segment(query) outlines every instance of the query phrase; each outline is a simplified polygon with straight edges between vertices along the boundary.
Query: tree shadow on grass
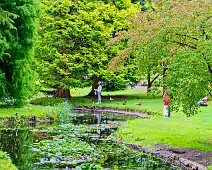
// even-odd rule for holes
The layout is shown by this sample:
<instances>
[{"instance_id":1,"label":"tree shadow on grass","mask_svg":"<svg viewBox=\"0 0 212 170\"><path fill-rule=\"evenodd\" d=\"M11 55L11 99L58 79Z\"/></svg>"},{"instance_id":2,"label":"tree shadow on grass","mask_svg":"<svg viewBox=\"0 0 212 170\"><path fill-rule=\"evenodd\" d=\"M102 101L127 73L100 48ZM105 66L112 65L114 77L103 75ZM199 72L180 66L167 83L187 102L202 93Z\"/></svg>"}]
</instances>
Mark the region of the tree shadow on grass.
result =
<instances>
[{"instance_id":1,"label":"tree shadow on grass","mask_svg":"<svg viewBox=\"0 0 212 170\"><path fill-rule=\"evenodd\" d=\"M0 104L0 109L7 109L14 108L14 106L10 104Z\"/></svg>"}]
</instances>

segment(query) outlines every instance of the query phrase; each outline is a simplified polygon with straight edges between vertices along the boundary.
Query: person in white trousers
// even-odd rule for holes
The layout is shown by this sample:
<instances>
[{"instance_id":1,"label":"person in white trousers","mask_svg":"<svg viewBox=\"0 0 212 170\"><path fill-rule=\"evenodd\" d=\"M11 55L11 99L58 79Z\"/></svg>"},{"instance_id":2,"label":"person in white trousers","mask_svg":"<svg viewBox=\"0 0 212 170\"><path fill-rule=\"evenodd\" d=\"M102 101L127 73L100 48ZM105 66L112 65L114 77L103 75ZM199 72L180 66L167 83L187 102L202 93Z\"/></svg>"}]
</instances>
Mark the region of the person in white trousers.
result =
<instances>
[{"instance_id":1,"label":"person in white trousers","mask_svg":"<svg viewBox=\"0 0 212 170\"><path fill-rule=\"evenodd\" d=\"M97 92L98 98L98 104L101 104L102 102L101 93L102 95L102 86L100 80L98 83L98 88L97 89L93 89Z\"/></svg>"}]
</instances>

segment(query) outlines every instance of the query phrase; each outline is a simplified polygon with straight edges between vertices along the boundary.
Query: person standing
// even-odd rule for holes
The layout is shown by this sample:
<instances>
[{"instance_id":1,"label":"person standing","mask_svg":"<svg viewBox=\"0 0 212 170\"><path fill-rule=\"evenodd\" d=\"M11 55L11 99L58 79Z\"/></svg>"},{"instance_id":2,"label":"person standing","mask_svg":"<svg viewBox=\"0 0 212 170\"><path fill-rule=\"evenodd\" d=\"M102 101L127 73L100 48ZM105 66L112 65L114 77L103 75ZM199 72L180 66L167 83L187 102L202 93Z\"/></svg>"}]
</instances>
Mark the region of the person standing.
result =
<instances>
[{"instance_id":1,"label":"person standing","mask_svg":"<svg viewBox=\"0 0 212 170\"><path fill-rule=\"evenodd\" d=\"M164 94L164 118L169 118L170 116L170 100L169 102L170 98L170 95L168 94L169 92L169 90L166 90Z\"/></svg>"},{"instance_id":2,"label":"person standing","mask_svg":"<svg viewBox=\"0 0 212 170\"><path fill-rule=\"evenodd\" d=\"M99 80L98 84L98 88L97 89L93 89L97 92L98 98L98 104L101 104L102 102L101 93L102 95L102 85L100 84L102 84Z\"/></svg>"}]
</instances>

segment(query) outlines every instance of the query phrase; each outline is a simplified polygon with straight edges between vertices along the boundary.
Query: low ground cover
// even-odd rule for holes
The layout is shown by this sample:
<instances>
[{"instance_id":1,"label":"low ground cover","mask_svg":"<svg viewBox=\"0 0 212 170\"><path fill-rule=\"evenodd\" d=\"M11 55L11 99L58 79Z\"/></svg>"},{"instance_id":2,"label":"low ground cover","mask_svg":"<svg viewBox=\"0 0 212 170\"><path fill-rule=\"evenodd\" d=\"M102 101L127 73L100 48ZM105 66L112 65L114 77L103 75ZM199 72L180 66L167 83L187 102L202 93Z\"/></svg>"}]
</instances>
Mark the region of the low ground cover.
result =
<instances>
[{"instance_id":1,"label":"low ground cover","mask_svg":"<svg viewBox=\"0 0 212 170\"><path fill-rule=\"evenodd\" d=\"M101 136L104 134L112 127L106 124L92 125L82 125L64 124L44 129L35 129L33 133L41 133L45 136L51 136L51 138L47 140L43 140L35 144L33 150L36 151L37 158L39 163L35 164L39 167L46 168L46 169L60 167L66 167L68 163L69 167L78 167L75 169L103 169L102 167L114 169L138 168L143 169L172 169L168 164L164 165L162 160L145 154L140 152L135 152L131 150L127 147L123 145L118 144L112 137L106 135L105 137ZM116 127L118 122L114 122L114 127Z\"/></svg>"},{"instance_id":2,"label":"low ground cover","mask_svg":"<svg viewBox=\"0 0 212 170\"><path fill-rule=\"evenodd\" d=\"M13 165L9 157L4 153L0 151L0 169L3 170L3 169L8 170L16 170L18 169L14 166L16 165Z\"/></svg>"}]
</instances>

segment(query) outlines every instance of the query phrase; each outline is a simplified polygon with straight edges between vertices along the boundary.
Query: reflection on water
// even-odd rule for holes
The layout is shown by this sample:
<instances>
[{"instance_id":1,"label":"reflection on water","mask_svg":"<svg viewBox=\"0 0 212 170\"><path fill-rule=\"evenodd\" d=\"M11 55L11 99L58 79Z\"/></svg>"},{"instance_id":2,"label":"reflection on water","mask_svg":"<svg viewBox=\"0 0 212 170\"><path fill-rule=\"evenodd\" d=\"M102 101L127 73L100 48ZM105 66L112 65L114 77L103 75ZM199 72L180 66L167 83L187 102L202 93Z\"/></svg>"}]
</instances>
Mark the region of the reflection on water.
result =
<instances>
[{"instance_id":1,"label":"reflection on water","mask_svg":"<svg viewBox=\"0 0 212 170\"><path fill-rule=\"evenodd\" d=\"M124 121L131 119L136 119L132 116L127 116L123 114L108 113L108 114L97 112L78 112L72 113L72 117L66 120L59 121L59 125L62 121L62 124L72 123L76 125L85 125L91 129L90 135L83 136L86 132L78 133L79 136L76 136L77 134L72 134L76 137L81 140L89 142L94 144L104 152L104 149L107 153L107 162L105 162L105 166L117 169L129 169L128 165L131 166L135 163L135 167L143 164L145 158L128 151L128 154L122 146L115 143L111 140L105 140L107 136L114 132ZM0 150L8 153L11 158L13 162L18 168L20 170L47 169L46 165L42 166L34 164L40 162L40 158L34 156L35 154L32 149L33 143L38 142L41 140L51 139L51 135L55 135L55 133L45 132L45 128L43 128L44 131L40 133L36 133L31 131L32 129L37 127L40 125L45 125L46 129L51 126L53 121L46 121L51 119L45 118L46 124L40 124L38 119L35 117L28 122L22 123L25 124L25 129L21 128L6 130L4 129L0 130ZM59 133L63 134L64 130ZM54 126L58 123L54 122ZM132 169L137 169L135 168L129 168ZM69 135L72 135L70 132Z\"/></svg>"},{"instance_id":2,"label":"reflection on water","mask_svg":"<svg viewBox=\"0 0 212 170\"><path fill-rule=\"evenodd\" d=\"M33 143L33 137L32 133L27 130L16 129L14 130L0 130L0 150L1 150L8 153L12 160L15 165L21 170L28 170L32 169L32 166L30 162L32 160L33 154L32 150L30 149Z\"/></svg>"},{"instance_id":3,"label":"reflection on water","mask_svg":"<svg viewBox=\"0 0 212 170\"><path fill-rule=\"evenodd\" d=\"M93 124L108 123L108 121L123 121L121 122L128 120L132 120L138 117L134 116L131 116L123 114L114 113L110 113L96 112L95 110L92 112L78 112L73 113L72 119L73 117L73 123L76 124Z\"/></svg>"}]
</instances>

